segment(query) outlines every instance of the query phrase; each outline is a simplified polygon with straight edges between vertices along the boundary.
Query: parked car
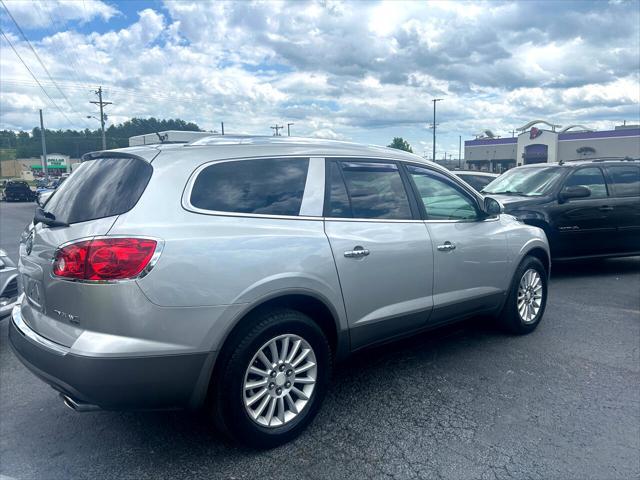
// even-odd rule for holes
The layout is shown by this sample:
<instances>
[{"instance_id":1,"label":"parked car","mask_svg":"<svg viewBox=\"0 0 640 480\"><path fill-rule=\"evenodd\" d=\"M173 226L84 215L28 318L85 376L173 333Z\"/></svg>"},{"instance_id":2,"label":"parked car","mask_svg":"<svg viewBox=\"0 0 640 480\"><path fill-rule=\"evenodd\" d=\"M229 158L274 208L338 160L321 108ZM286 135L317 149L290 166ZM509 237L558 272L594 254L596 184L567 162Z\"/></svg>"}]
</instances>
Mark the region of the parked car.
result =
<instances>
[{"instance_id":1,"label":"parked car","mask_svg":"<svg viewBox=\"0 0 640 480\"><path fill-rule=\"evenodd\" d=\"M475 190L480 192L483 188L499 176L499 174L487 172L468 170L469 171L461 170L455 170L451 172L453 173L467 183L472 186Z\"/></svg>"},{"instance_id":2,"label":"parked car","mask_svg":"<svg viewBox=\"0 0 640 480\"><path fill-rule=\"evenodd\" d=\"M44 205L49 197L53 194L58 187L68 178L68 175L64 175L59 178L54 179L49 182L46 186L36 189L36 200L39 205Z\"/></svg>"},{"instance_id":3,"label":"parked car","mask_svg":"<svg viewBox=\"0 0 640 480\"><path fill-rule=\"evenodd\" d=\"M4 250L0 249L0 319L4 318L10 314L13 307L17 300L18 295L17 274L17 267Z\"/></svg>"},{"instance_id":4,"label":"parked car","mask_svg":"<svg viewBox=\"0 0 640 480\"><path fill-rule=\"evenodd\" d=\"M636 161L594 161L579 161L561 164L537 164L518 167L508 171L484 188L483 192L504 203L506 212L526 223L543 228L549 240L552 256L556 261L588 257L603 257L640 255L640 163Z\"/></svg>"},{"instance_id":5,"label":"parked car","mask_svg":"<svg viewBox=\"0 0 640 480\"><path fill-rule=\"evenodd\" d=\"M20 245L20 273L24 292L13 312L9 336L15 353L27 367L61 393L66 404L77 410L139 408L206 407L221 430L240 442L259 447L275 446L298 435L317 413L326 391L332 366L352 351L479 314L495 314L507 329L521 335L535 330L546 307L549 252L544 232L501 214L499 202L484 198L446 170L415 155L393 149L322 140L224 136L207 138L187 145L163 145L101 152L85 156L80 166L36 214Z\"/></svg>"},{"instance_id":6,"label":"parked car","mask_svg":"<svg viewBox=\"0 0 640 480\"><path fill-rule=\"evenodd\" d=\"M5 201L33 201L35 198L35 194L30 188L26 181L18 180L9 180L5 185L2 195L2 199Z\"/></svg>"}]
</instances>

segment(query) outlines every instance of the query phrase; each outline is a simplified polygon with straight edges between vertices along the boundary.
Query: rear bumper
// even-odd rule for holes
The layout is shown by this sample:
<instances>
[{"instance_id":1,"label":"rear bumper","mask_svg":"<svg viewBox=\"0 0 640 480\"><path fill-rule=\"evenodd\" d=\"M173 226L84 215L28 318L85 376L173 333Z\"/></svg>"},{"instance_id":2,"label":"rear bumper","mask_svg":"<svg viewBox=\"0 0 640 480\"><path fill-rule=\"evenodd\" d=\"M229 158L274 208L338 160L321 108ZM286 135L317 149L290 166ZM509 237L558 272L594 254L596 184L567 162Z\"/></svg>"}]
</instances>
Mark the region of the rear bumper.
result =
<instances>
[{"instance_id":1,"label":"rear bumper","mask_svg":"<svg viewBox=\"0 0 640 480\"><path fill-rule=\"evenodd\" d=\"M209 354L178 354L162 356L128 357L124 358L83 356L71 353L68 348L50 341L34 332L22 319L19 307L13 309L9 329L9 342L14 352L23 364L37 376L58 391L77 402L107 409L153 409L180 408L189 406L204 367L208 362Z\"/></svg>"}]
</instances>

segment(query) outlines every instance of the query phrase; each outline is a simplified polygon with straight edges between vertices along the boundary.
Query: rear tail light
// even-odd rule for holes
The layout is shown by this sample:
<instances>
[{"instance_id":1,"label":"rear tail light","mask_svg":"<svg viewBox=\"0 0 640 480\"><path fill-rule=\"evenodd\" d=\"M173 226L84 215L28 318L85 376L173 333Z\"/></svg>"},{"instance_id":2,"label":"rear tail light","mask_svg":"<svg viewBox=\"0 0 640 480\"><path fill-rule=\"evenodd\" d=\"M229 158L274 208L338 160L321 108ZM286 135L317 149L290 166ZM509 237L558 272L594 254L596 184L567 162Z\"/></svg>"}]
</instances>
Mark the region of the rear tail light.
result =
<instances>
[{"instance_id":1,"label":"rear tail light","mask_svg":"<svg viewBox=\"0 0 640 480\"><path fill-rule=\"evenodd\" d=\"M65 245L56 251L53 266L53 275L60 277L93 281L130 279L138 276L148 266L156 251L157 241L150 239L113 237L87 240Z\"/></svg>"}]
</instances>

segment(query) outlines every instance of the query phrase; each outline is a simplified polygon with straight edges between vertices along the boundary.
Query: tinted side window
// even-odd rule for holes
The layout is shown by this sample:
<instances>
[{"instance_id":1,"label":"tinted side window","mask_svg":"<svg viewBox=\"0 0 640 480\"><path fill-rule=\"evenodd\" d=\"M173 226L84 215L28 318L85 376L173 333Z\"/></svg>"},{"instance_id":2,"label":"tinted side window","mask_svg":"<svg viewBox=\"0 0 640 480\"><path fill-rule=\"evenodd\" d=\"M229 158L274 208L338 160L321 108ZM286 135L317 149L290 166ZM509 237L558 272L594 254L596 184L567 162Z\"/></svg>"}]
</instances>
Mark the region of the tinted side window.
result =
<instances>
[{"instance_id":1,"label":"tinted side window","mask_svg":"<svg viewBox=\"0 0 640 480\"><path fill-rule=\"evenodd\" d=\"M591 194L589 198L602 198L607 197L607 189L605 180L602 171L596 167L589 167L580 169L571 174L565 183L565 187L578 186L583 186L587 187L591 190Z\"/></svg>"},{"instance_id":2,"label":"tinted side window","mask_svg":"<svg viewBox=\"0 0 640 480\"><path fill-rule=\"evenodd\" d=\"M411 219L412 215L408 197L397 165L393 163L354 161L343 161L339 163L346 186L354 218L373 219Z\"/></svg>"},{"instance_id":3,"label":"tinted side window","mask_svg":"<svg viewBox=\"0 0 640 480\"><path fill-rule=\"evenodd\" d=\"M337 218L348 218L353 216L345 184L340 169L341 168L339 164L335 162L330 162L329 165L328 175L329 181L327 210L325 216Z\"/></svg>"},{"instance_id":4,"label":"tinted side window","mask_svg":"<svg viewBox=\"0 0 640 480\"><path fill-rule=\"evenodd\" d=\"M238 213L298 216L300 210L308 171L308 159L269 159L234 161L212 164L201 171L194 184L191 194L191 204L195 207L207 210Z\"/></svg>"},{"instance_id":5,"label":"tinted side window","mask_svg":"<svg viewBox=\"0 0 640 480\"><path fill-rule=\"evenodd\" d=\"M494 179L493 177L482 176L478 175L471 175L465 174L467 175L459 175L459 177L474 188L475 190L480 191Z\"/></svg>"},{"instance_id":6,"label":"tinted side window","mask_svg":"<svg viewBox=\"0 0 640 480\"><path fill-rule=\"evenodd\" d=\"M634 166L610 166L608 170L613 182L613 186L615 195L624 197L629 196L640 196L640 167Z\"/></svg>"},{"instance_id":7,"label":"tinted side window","mask_svg":"<svg viewBox=\"0 0 640 480\"><path fill-rule=\"evenodd\" d=\"M408 166L407 168L417 188L419 194L423 203L429 220L475 220L478 216L474 201L451 181L443 176L424 168L413 166Z\"/></svg>"},{"instance_id":8,"label":"tinted side window","mask_svg":"<svg viewBox=\"0 0 640 480\"><path fill-rule=\"evenodd\" d=\"M144 191L154 170L149 163L141 159L129 158L102 158L83 162L54 193L47 202L44 208L48 212L54 214L56 219L69 223L74 223L123 214L133 208Z\"/></svg>"}]
</instances>

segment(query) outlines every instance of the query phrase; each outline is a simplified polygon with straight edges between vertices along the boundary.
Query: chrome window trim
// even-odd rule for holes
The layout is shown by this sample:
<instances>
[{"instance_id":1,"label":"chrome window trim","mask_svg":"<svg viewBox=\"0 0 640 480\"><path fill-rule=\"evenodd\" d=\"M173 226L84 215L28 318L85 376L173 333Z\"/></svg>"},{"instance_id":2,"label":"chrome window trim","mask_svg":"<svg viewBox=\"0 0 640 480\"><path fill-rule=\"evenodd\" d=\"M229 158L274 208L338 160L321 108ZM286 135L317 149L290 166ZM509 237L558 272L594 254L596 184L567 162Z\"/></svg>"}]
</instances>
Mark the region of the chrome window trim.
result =
<instances>
[{"instance_id":1,"label":"chrome window trim","mask_svg":"<svg viewBox=\"0 0 640 480\"><path fill-rule=\"evenodd\" d=\"M198 166L191 174L184 189L181 202L184 210L194 213L215 216L255 218L277 219L298 220L321 220L322 216L298 215L280 215L222 211L203 209L195 206L191 204L191 193L196 180L201 172L206 168L214 164L244 161L247 160L263 160L268 161L271 159L282 158L307 160L309 163L306 182L309 180L309 172L311 168L311 159L321 158L296 155L283 155L281 156L242 157L208 161ZM306 192L306 183L305 184L305 192L303 192L303 203Z\"/></svg>"},{"instance_id":2,"label":"chrome window trim","mask_svg":"<svg viewBox=\"0 0 640 480\"><path fill-rule=\"evenodd\" d=\"M322 217L323 213L325 192L325 161L324 157L310 157L306 180L299 215L300 216Z\"/></svg>"},{"instance_id":3,"label":"chrome window trim","mask_svg":"<svg viewBox=\"0 0 640 480\"><path fill-rule=\"evenodd\" d=\"M391 223L420 223L421 219L414 220L384 219L364 219L323 217L325 178L326 159L363 159L362 155L327 154L323 156L311 156L284 154L286 155L253 156L245 157L241 156L207 161L199 165L190 175L182 194L181 205L184 210L194 213L212 216L254 218L314 221L323 221L327 219L343 221L383 221ZM213 164L249 160L267 160L276 158L294 158L307 159L309 163L309 169L311 169L311 160L319 159L323 162L322 171L322 205L318 216L308 214L296 216L231 212L203 209L192 205L190 201L191 194L195 181L202 170ZM372 154L365 157L368 159L382 161L408 163L420 166L430 166L417 162L412 162L402 159L395 159L385 156ZM306 182L303 197L303 204L306 194ZM306 177L309 181L309 170Z\"/></svg>"},{"instance_id":4,"label":"chrome window trim","mask_svg":"<svg viewBox=\"0 0 640 480\"><path fill-rule=\"evenodd\" d=\"M381 223L423 223L424 221L420 219L395 219L373 218L359 218L337 217L323 217L322 219L325 221L355 222Z\"/></svg>"},{"instance_id":5,"label":"chrome window trim","mask_svg":"<svg viewBox=\"0 0 640 480\"><path fill-rule=\"evenodd\" d=\"M153 269L157 263L164 249L164 240L156 237L137 235L117 234L115 235L103 235L83 237L66 242L57 247L51 260L52 266L55 261L57 254L60 249L72 244L84 241L120 238L130 238L152 240L156 241L156 247L153 255L148 264L137 276L125 279L101 280L93 280L70 278L59 276L53 274L53 267L49 272L49 277L56 280L76 283L95 284L116 284L134 282L147 276Z\"/></svg>"},{"instance_id":6,"label":"chrome window trim","mask_svg":"<svg viewBox=\"0 0 640 480\"><path fill-rule=\"evenodd\" d=\"M21 309L21 305L24 299L24 292L18 298L17 303L14 307L11 315L13 324L21 334L33 342L45 348L55 354L63 356L69 353L70 349L68 348L53 342L41 336L31 329L22 318Z\"/></svg>"}]
</instances>

